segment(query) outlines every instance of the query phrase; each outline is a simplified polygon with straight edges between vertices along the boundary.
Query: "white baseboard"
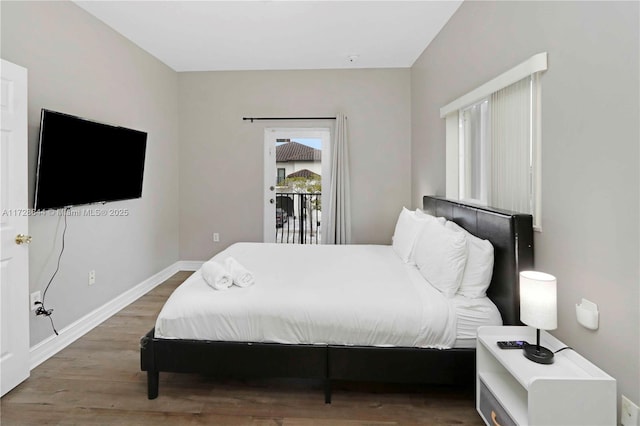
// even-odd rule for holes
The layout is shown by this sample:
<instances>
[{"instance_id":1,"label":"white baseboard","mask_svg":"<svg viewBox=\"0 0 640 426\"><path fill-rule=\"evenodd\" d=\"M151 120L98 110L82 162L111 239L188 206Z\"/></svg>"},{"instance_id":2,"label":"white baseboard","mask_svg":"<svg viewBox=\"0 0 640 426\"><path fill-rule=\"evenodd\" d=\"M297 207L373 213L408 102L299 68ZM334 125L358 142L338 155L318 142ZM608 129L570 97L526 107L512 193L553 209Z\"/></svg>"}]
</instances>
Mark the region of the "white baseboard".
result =
<instances>
[{"instance_id":1,"label":"white baseboard","mask_svg":"<svg viewBox=\"0 0 640 426\"><path fill-rule=\"evenodd\" d=\"M197 271L203 265L204 261L182 261L178 262L180 265L180 270L183 271Z\"/></svg>"},{"instance_id":2,"label":"white baseboard","mask_svg":"<svg viewBox=\"0 0 640 426\"><path fill-rule=\"evenodd\" d=\"M127 306L159 285L176 273L182 270L189 271L196 271L204 262L192 261L178 261L103 305L59 331L59 335L50 337L30 348L30 369L33 369L60 351Z\"/></svg>"}]
</instances>

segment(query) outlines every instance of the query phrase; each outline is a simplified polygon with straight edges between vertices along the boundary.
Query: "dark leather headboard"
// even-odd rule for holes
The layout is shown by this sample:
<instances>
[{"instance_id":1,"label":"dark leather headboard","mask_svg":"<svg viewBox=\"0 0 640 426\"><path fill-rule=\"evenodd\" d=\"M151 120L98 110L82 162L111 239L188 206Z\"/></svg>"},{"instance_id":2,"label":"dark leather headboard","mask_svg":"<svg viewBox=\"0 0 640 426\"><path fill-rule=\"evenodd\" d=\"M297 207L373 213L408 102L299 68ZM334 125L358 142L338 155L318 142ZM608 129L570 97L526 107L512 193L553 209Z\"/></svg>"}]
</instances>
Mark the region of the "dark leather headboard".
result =
<instances>
[{"instance_id":1,"label":"dark leather headboard","mask_svg":"<svg viewBox=\"0 0 640 426\"><path fill-rule=\"evenodd\" d=\"M449 220L453 221L478 237L490 241L494 248L494 269L491 283L487 294L498 308L502 316L504 325L520 325L519 290L519 271L534 268L533 228L531 215L518 213L486 207L465 204L460 201L431 196L423 196L423 211L436 216L442 216Z\"/></svg>"}]
</instances>

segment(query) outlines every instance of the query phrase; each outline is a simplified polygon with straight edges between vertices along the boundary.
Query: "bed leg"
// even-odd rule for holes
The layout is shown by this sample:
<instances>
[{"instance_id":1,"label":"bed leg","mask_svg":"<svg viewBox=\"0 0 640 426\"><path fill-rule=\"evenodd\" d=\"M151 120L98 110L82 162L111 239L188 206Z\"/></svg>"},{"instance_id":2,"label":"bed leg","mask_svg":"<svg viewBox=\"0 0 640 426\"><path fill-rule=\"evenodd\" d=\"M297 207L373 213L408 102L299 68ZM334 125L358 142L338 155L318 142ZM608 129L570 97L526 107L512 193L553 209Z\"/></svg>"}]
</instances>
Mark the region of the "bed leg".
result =
<instances>
[{"instance_id":1,"label":"bed leg","mask_svg":"<svg viewBox=\"0 0 640 426\"><path fill-rule=\"evenodd\" d=\"M147 370L148 392L148 399L155 399L158 397L159 389L159 371L155 370Z\"/></svg>"},{"instance_id":2,"label":"bed leg","mask_svg":"<svg viewBox=\"0 0 640 426\"><path fill-rule=\"evenodd\" d=\"M330 404L332 395L331 382L329 379L326 379L324 385L325 404Z\"/></svg>"}]
</instances>

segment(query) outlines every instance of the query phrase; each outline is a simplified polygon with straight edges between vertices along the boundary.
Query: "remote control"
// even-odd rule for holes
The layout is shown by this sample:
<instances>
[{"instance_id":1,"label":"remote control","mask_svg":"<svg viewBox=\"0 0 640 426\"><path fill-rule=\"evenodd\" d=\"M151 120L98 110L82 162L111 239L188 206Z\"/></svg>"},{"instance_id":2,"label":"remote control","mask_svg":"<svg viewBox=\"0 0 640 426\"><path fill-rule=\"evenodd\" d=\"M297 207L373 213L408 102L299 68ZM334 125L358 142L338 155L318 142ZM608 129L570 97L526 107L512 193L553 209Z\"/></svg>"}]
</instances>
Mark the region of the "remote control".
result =
<instances>
[{"instance_id":1,"label":"remote control","mask_svg":"<svg viewBox=\"0 0 640 426\"><path fill-rule=\"evenodd\" d=\"M529 343L528 342L519 340L515 341L498 341L497 344L501 349L520 349Z\"/></svg>"}]
</instances>

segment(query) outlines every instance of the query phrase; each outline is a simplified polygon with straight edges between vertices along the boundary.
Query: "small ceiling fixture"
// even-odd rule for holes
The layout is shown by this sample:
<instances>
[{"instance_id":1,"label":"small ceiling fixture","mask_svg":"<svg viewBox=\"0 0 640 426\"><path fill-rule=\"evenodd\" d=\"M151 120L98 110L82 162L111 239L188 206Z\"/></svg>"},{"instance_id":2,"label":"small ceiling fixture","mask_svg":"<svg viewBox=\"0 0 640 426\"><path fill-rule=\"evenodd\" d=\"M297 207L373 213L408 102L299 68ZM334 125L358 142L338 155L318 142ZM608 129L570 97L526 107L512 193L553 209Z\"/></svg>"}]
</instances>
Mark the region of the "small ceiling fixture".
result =
<instances>
[{"instance_id":1,"label":"small ceiling fixture","mask_svg":"<svg viewBox=\"0 0 640 426\"><path fill-rule=\"evenodd\" d=\"M349 55L347 58L350 63L354 63L358 60L359 56L360 55Z\"/></svg>"}]
</instances>

